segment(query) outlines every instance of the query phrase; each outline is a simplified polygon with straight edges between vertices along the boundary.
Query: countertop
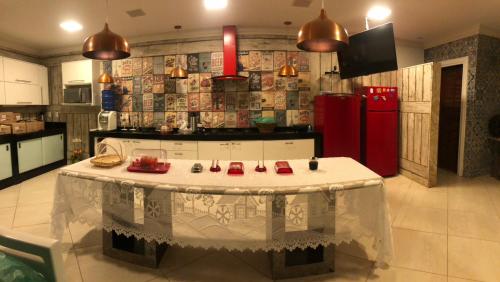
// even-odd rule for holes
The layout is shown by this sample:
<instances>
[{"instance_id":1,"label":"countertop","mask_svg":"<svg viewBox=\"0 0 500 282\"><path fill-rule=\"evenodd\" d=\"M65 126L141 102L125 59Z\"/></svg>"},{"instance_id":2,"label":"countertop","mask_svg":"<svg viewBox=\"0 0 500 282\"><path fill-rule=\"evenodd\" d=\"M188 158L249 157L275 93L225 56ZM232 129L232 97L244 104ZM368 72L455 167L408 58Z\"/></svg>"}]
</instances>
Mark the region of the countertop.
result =
<instances>
[{"instance_id":1,"label":"countertop","mask_svg":"<svg viewBox=\"0 0 500 282\"><path fill-rule=\"evenodd\" d=\"M301 139L313 139L320 141L322 137L321 133L313 132L308 132L304 130L291 127L289 128L277 128L276 132L268 133L261 133L255 128L245 128L247 129L235 128L208 129L203 133L183 134L175 133L163 134L152 129L145 129L134 131L121 130L105 131L91 130L89 134L90 138L101 137L108 137L138 139L173 140L200 141L219 141L242 140L278 140Z\"/></svg>"},{"instance_id":2,"label":"countertop","mask_svg":"<svg viewBox=\"0 0 500 282\"><path fill-rule=\"evenodd\" d=\"M63 133L66 131L66 123L58 122L45 122L45 129L42 131L35 132L23 134L14 134L0 135L0 144L15 142L32 139Z\"/></svg>"}]
</instances>

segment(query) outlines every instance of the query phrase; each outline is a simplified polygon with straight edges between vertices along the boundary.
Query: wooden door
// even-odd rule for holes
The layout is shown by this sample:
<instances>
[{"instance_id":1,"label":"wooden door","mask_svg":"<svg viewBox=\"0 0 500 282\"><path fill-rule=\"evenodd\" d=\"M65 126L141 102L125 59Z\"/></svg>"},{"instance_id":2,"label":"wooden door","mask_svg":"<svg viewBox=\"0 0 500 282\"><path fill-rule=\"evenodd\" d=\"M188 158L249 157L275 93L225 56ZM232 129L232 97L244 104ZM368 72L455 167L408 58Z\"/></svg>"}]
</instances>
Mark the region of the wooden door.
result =
<instances>
[{"instance_id":1,"label":"wooden door","mask_svg":"<svg viewBox=\"0 0 500 282\"><path fill-rule=\"evenodd\" d=\"M442 68L441 73L440 111L439 128L438 162L437 166L457 173L459 140L460 122L461 89L462 83L462 65L461 65Z\"/></svg>"}]
</instances>

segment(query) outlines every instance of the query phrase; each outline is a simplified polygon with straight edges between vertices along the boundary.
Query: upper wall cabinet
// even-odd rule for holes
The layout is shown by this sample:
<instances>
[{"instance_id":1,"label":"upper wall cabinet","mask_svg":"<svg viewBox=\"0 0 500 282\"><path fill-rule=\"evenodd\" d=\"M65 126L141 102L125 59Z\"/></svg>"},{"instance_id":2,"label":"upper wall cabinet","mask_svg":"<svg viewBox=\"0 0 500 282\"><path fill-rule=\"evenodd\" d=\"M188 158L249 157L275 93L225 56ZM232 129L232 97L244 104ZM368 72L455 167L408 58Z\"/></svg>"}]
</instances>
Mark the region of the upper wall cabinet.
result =
<instances>
[{"instance_id":1,"label":"upper wall cabinet","mask_svg":"<svg viewBox=\"0 0 500 282\"><path fill-rule=\"evenodd\" d=\"M14 59L6 58L0 58L0 81L5 81L0 84L0 105L49 105L48 84L48 72L46 67L39 65Z\"/></svg>"},{"instance_id":2,"label":"upper wall cabinet","mask_svg":"<svg viewBox=\"0 0 500 282\"><path fill-rule=\"evenodd\" d=\"M62 72L63 84L64 86L71 85L88 84L92 84L93 80L93 65L92 60L81 60L77 61L67 62L62 63Z\"/></svg>"}]
</instances>

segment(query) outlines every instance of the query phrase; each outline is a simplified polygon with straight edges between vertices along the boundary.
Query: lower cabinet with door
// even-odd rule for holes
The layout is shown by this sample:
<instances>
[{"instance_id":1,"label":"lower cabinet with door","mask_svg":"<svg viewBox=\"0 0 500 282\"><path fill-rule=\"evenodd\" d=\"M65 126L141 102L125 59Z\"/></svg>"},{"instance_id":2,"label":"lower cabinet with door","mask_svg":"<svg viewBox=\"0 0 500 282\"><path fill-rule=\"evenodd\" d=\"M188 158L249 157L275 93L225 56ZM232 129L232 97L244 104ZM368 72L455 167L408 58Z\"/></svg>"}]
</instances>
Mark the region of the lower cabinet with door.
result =
<instances>
[{"instance_id":1,"label":"lower cabinet with door","mask_svg":"<svg viewBox=\"0 0 500 282\"><path fill-rule=\"evenodd\" d=\"M39 132L20 135L6 135L0 136L0 160L2 160L0 168L0 189L16 184L25 180L44 173L66 164L67 160L66 155L66 130L64 124L59 127Z\"/></svg>"}]
</instances>

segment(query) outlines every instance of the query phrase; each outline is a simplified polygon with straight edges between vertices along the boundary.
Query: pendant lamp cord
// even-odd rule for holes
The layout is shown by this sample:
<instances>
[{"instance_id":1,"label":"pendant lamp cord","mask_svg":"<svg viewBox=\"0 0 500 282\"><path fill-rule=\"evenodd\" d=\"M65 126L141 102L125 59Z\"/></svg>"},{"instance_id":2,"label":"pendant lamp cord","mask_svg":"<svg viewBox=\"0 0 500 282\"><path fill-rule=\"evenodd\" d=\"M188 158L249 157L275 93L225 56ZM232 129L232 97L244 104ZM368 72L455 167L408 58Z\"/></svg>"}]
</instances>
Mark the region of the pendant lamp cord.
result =
<instances>
[{"instance_id":1,"label":"pendant lamp cord","mask_svg":"<svg viewBox=\"0 0 500 282\"><path fill-rule=\"evenodd\" d=\"M324 0L322 0L322 6L321 6L323 10L324 8Z\"/></svg>"},{"instance_id":2,"label":"pendant lamp cord","mask_svg":"<svg viewBox=\"0 0 500 282\"><path fill-rule=\"evenodd\" d=\"M106 23L108 23L109 17L109 0L106 0Z\"/></svg>"}]
</instances>

